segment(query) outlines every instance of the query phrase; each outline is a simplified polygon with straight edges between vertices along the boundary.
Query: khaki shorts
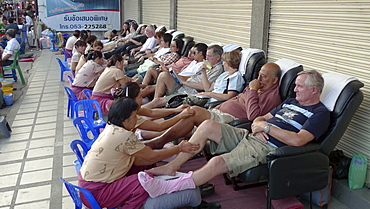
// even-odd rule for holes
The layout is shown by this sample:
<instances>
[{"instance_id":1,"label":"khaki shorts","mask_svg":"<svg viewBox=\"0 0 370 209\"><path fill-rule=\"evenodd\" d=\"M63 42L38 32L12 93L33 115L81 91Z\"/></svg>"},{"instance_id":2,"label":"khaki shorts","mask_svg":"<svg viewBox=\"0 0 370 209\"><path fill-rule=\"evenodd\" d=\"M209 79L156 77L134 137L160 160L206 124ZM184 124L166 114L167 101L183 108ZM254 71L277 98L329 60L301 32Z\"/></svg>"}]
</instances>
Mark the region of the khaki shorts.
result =
<instances>
[{"instance_id":1,"label":"khaki shorts","mask_svg":"<svg viewBox=\"0 0 370 209\"><path fill-rule=\"evenodd\" d=\"M211 141L211 153L216 154L226 153L221 155L224 160L229 171L230 177L234 177L243 172L247 170L260 164L266 163L266 155L270 152L277 149L269 145L261 142L261 141L251 134L248 135L248 131L244 129L236 128L226 124L221 124L222 137L219 144Z\"/></svg>"},{"instance_id":2,"label":"khaki shorts","mask_svg":"<svg viewBox=\"0 0 370 209\"><path fill-rule=\"evenodd\" d=\"M183 85L177 82L176 81L171 91L170 92L169 91L167 95L170 96L179 94L178 93L178 91L182 86Z\"/></svg>"},{"instance_id":3,"label":"khaki shorts","mask_svg":"<svg viewBox=\"0 0 370 209\"><path fill-rule=\"evenodd\" d=\"M216 121L220 123L228 123L237 119L239 119L235 117L230 114L226 113L223 112L218 109L212 109L209 111L211 115L210 118L211 120Z\"/></svg>"}]
</instances>

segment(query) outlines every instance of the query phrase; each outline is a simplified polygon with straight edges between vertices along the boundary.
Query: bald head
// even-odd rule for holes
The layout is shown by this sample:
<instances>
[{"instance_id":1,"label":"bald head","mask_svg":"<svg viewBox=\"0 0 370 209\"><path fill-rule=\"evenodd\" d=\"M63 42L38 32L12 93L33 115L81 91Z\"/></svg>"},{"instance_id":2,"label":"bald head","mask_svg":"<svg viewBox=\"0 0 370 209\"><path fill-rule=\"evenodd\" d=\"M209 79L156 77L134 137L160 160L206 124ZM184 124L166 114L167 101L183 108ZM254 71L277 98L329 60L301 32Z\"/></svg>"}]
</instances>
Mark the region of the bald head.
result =
<instances>
[{"instance_id":1,"label":"bald head","mask_svg":"<svg viewBox=\"0 0 370 209\"><path fill-rule=\"evenodd\" d=\"M279 80L281 76L281 72L282 73L280 68L279 65L278 65L275 63L266 63L266 64L261 67L263 68L267 68L267 70L272 72L274 77L277 77Z\"/></svg>"},{"instance_id":2,"label":"bald head","mask_svg":"<svg viewBox=\"0 0 370 209\"><path fill-rule=\"evenodd\" d=\"M277 64L273 63L265 63L267 64L263 65L259 73L258 79L260 84L260 86L259 90L264 91L268 90L275 86L279 84L279 80L281 75L281 70L279 66Z\"/></svg>"}]
</instances>

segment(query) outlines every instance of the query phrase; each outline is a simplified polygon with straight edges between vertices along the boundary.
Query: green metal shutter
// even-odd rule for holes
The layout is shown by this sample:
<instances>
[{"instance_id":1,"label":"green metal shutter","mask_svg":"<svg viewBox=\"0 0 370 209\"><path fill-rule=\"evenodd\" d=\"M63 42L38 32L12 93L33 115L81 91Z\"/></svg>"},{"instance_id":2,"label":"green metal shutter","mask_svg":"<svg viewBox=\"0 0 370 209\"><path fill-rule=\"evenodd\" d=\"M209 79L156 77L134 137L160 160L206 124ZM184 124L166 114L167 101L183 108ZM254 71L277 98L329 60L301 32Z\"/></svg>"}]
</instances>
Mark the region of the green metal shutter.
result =
<instances>
[{"instance_id":1,"label":"green metal shutter","mask_svg":"<svg viewBox=\"0 0 370 209\"><path fill-rule=\"evenodd\" d=\"M322 73L329 72L336 72L354 76L366 85L362 90L364 93L364 100L354 117L344 136L337 147L343 150L350 156L356 153L364 154L370 161L370 88L369 70L370 52L370 2L367 0L358 0L354 1L346 0L315 1L311 0L271 0L271 10L269 36L268 57L269 62L275 61L281 58L288 58L302 64L306 70L315 69ZM367 182L370 182L370 165L368 171Z\"/></svg>"},{"instance_id":2,"label":"green metal shutter","mask_svg":"<svg viewBox=\"0 0 370 209\"><path fill-rule=\"evenodd\" d=\"M139 16L139 8L138 0L124 0L123 5L124 5L123 9L124 13L123 12L124 20L122 21L126 21L128 19L132 19L136 21L140 20L139 19L138 14Z\"/></svg>"},{"instance_id":3,"label":"green metal shutter","mask_svg":"<svg viewBox=\"0 0 370 209\"><path fill-rule=\"evenodd\" d=\"M196 42L202 42L208 44L212 43L231 44L238 44L244 47L249 47L249 42L251 19L251 14L252 0L208 0L204 1L192 0L178 0L177 30L185 33L185 35L194 37Z\"/></svg>"},{"instance_id":4,"label":"green metal shutter","mask_svg":"<svg viewBox=\"0 0 370 209\"><path fill-rule=\"evenodd\" d=\"M170 23L170 0L144 0L142 1L143 9L143 23L146 24L154 24L157 26L165 25L167 29L169 29Z\"/></svg>"}]
</instances>

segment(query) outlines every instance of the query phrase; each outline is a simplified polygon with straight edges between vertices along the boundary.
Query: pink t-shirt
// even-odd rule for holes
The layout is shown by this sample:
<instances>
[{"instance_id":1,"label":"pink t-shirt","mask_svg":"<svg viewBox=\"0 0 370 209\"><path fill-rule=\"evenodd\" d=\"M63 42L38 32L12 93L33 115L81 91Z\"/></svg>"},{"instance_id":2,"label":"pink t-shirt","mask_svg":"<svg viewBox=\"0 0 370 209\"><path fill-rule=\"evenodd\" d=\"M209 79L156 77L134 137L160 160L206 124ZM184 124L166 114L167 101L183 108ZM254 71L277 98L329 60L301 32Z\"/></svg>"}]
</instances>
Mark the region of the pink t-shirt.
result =
<instances>
[{"instance_id":1,"label":"pink t-shirt","mask_svg":"<svg viewBox=\"0 0 370 209\"><path fill-rule=\"evenodd\" d=\"M172 68L175 72L179 73L180 72L188 66L193 60L187 57L182 57L184 58L181 58L176 62L167 66L168 69Z\"/></svg>"},{"instance_id":2,"label":"pink t-shirt","mask_svg":"<svg viewBox=\"0 0 370 209\"><path fill-rule=\"evenodd\" d=\"M78 72L72 85L75 86L80 87L84 87L91 88L95 86L95 84L99 77L99 72L104 69L104 67L96 63L92 60L90 60L86 62Z\"/></svg>"},{"instance_id":3,"label":"pink t-shirt","mask_svg":"<svg viewBox=\"0 0 370 209\"><path fill-rule=\"evenodd\" d=\"M237 96L232 98L225 102L220 105L219 109L223 112L228 113L240 119L254 120L256 117L265 115L274 108L281 104L281 101L279 91L279 85L277 85L272 88L264 92L259 92L255 90L250 90L249 87L246 87L243 92Z\"/></svg>"},{"instance_id":4,"label":"pink t-shirt","mask_svg":"<svg viewBox=\"0 0 370 209\"><path fill-rule=\"evenodd\" d=\"M123 79L125 76L123 72L121 70L114 66L110 66L112 67L107 67L104 71L100 76L97 81L93 90L93 92L103 93L106 94L110 94L111 92L110 93L111 88L117 88L121 86L119 80Z\"/></svg>"}]
</instances>

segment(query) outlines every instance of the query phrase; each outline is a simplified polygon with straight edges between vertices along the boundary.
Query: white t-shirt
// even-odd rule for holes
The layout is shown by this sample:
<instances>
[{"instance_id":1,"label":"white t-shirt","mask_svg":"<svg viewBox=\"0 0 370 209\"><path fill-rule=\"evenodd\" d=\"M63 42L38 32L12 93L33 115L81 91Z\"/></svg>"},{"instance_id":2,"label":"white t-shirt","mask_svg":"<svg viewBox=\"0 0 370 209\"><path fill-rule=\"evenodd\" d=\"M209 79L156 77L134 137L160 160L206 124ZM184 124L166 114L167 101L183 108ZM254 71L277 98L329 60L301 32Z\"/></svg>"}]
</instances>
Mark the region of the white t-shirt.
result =
<instances>
[{"instance_id":1,"label":"white t-shirt","mask_svg":"<svg viewBox=\"0 0 370 209\"><path fill-rule=\"evenodd\" d=\"M153 57L158 58L163 55L167 53L168 51L169 53L170 48L162 48L164 47L161 48L157 51Z\"/></svg>"},{"instance_id":2,"label":"white t-shirt","mask_svg":"<svg viewBox=\"0 0 370 209\"><path fill-rule=\"evenodd\" d=\"M33 21L31 17L27 15L26 17L26 21L25 25L30 26L34 25L33 24Z\"/></svg>"},{"instance_id":3,"label":"white t-shirt","mask_svg":"<svg viewBox=\"0 0 370 209\"><path fill-rule=\"evenodd\" d=\"M19 42L14 38L12 38L12 39L8 41L6 46L3 52L2 57L2 58L9 54L13 55L7 60L14 60L14 56L16 52L20 47Z\"/></svg>"},{"instance_id":4,"label":"white t-shirt","mask_svg":"<svg viewBox=\"0 0 370 209\"><path fill-rule=\"evenodd\" d=\"M141 49L139 50L141 51L145 51L147 49L152 49L155 45L156 44L154 36L149 38L148 38L144 44L143 44Z\"/></svg>"},{"instance_id":5,"label":"white t-shirt","mask_svg":"<svg viewBox=\"0 0 370 209\"><path fill-rule=\"evenodd\" d=\"M190 65L178 74L181 76L191 76L195 74L197 72L198 72L203 63L204 62L198 62L194 60L189 64Z\"/></svg>"},{"instance_id":6,"label":"white t-shirt","mask_svg":"<svg viewBox=\"0 0 370 209\"><path fill-rule=\"evenodd\" d=\"M73 50L75 42L77 41L77 38L74 36L70 36L72 37L69 37L66 43L66 44L65 48L69 50Z\"/></svg>"}]
</instances>

